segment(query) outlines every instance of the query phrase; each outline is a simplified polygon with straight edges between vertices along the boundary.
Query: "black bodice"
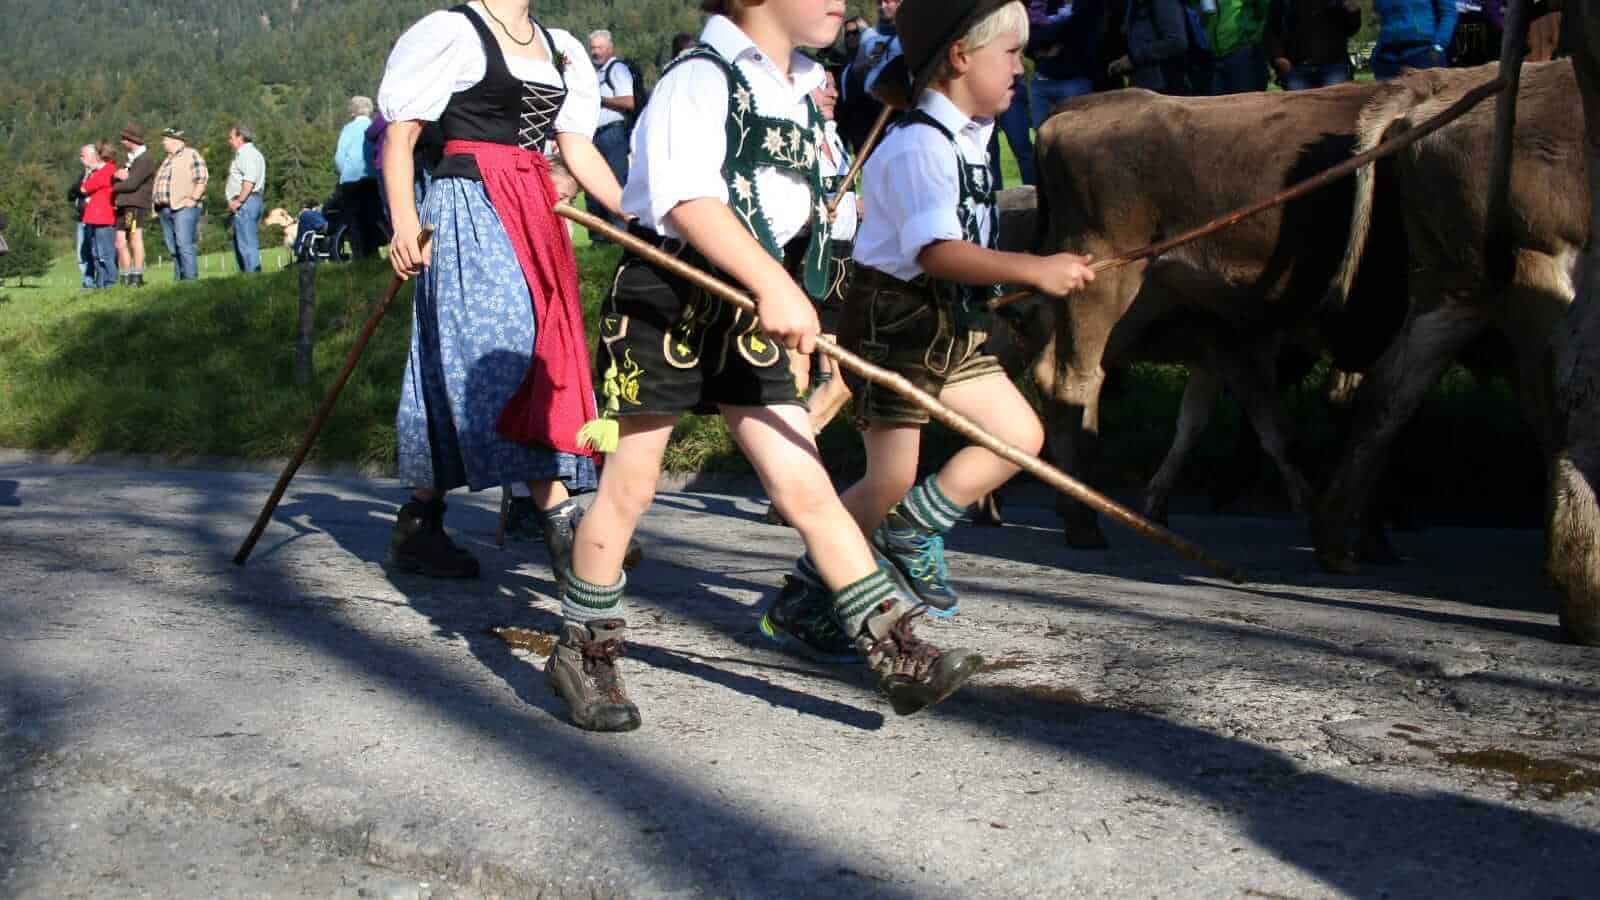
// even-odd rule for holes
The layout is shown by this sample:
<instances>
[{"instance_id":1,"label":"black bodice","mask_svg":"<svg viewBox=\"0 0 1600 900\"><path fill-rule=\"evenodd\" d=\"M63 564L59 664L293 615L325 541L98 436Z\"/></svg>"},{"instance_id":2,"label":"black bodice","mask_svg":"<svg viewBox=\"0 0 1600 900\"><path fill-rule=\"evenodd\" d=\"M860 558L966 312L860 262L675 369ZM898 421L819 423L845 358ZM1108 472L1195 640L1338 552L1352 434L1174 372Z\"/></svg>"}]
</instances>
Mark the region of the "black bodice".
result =
<instances>
[{"instance_id":1,"label":"black bodice","mask_svg":"<svg viewBox=\"0 0 1600 900\"><path fill-rule=\"evenodd\" d=\"M486 60L485 75L477 84L453 94L438 123L445 140L463 140L511 145L542 152L554 131L554 124L567 96L564 74L550 34L541 24L533 23L545 42L562 84L558 86L523 81L512 75L497 41L482 18L465 4L451 8L453 12L466 16L480 37ZM446 155L435 173L436 177L479 177L476 165L470 156Z\"/></svg>"}]
</instances>

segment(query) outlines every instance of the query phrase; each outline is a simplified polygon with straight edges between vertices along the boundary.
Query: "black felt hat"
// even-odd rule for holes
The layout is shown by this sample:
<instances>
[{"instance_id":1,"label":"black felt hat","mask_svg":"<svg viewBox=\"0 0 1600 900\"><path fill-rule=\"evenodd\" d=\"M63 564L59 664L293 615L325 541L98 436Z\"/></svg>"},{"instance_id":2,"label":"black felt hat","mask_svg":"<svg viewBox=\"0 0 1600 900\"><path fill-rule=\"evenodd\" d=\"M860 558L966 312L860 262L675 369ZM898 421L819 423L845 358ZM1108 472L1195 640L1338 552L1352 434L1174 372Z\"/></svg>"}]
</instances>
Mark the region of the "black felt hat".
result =
<instances>
[{"instance_id":1,"label":"black felt hat","mask_svg":"<svg viewBox=\"0 0 1600 900\"><path fill-rule=\"evenodd\" d=\"M899 8L894 20L903 53L886 67L875 82L874 93L884 102L897 106L909 106L915 103L927 86L951 46L964 37L969 30L988 15L1016 0L905 0ZM901 97L899 90L909 90Z\"/></svg>"}]
</instances>

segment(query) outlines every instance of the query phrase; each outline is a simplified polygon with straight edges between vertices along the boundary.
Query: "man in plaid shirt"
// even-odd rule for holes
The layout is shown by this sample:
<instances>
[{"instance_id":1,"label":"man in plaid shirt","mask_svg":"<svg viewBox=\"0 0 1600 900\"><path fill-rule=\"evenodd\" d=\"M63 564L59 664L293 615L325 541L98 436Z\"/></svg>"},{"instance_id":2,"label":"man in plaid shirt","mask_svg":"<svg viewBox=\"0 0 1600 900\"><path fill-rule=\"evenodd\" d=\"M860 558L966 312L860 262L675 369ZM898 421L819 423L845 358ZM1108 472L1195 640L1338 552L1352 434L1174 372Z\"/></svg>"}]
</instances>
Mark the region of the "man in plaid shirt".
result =
<instances>
[{"instance_id":1,"label":"man in plaid shirt","mask_svg":"<svg viewBox=\"0 0 1600 900\"><path fill-rule=\"evenodd\" d=\"M183 131L168 127L163 133L162 144L166 154L154 181L153 200L162 228L165 243L174 260L177 280L198 278L197 242L203 195L209 176L204 160L197 151L187 145Z\"/></svg>"}]
</instances>

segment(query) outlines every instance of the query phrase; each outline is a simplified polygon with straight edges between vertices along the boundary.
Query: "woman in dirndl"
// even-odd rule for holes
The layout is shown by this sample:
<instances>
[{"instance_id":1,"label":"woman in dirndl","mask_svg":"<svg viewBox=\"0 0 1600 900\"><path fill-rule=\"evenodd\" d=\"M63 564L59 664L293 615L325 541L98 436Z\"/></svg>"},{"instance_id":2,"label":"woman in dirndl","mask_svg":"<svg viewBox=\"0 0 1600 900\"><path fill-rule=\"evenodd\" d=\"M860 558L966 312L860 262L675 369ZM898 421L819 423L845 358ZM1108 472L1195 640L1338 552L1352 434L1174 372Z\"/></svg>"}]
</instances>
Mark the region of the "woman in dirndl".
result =
<instances>
[{"instance_id":1,"label":"woman in dirndl","mask_svg":"<svg viewBox=\"0 0 1600 900\"><path fill-rule=\"evenodd\" d=\"M415 492L398 514L389 561L398 569L439 577L475 577L479 562L443 531L444 493L463 485L473 491L526 483L556 564L568 550L579 510L570 494L594 488L597 473L592 452L578 445L577 433L596 413L572 244L562 221L551 211L558 199L545 152L552 141L584 192L612 210L620 209L620 185L591 142L600 107L597 76L581 44L565 31L544 28L530 15L528 0L477 0L423 17L399 39L388 60L378 100L388 122L382 167L395 227L390 259L397 274L418 277L411 344L396 423L400 476ZM413 146L428 123L436 123L447 143L419 213L412 195ZM421 242L423 227L432 228L431 239Z\"/></svg>"}]
</instances>

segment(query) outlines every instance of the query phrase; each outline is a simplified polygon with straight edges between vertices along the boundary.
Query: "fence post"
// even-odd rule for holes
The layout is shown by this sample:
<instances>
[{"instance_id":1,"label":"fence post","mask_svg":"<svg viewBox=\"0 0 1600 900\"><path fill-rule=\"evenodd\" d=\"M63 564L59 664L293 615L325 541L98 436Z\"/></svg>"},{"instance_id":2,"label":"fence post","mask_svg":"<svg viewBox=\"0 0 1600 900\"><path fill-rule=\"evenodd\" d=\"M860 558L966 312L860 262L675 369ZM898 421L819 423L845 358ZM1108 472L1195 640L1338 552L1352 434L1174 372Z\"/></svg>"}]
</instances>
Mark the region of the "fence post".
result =
<instances>
[{"instance_id":1,"label":"fence post","mask_svg":"<svg viewBox=\"0 0 1600 900\"><path fill-rule=\"evenodd\" d=\"M298 270L299 300L298 331L295 358L295 378L298 385L308 385L312 381L315 307L315 263L309 259L300 261Z\"/></svg>"}]
</instances>

